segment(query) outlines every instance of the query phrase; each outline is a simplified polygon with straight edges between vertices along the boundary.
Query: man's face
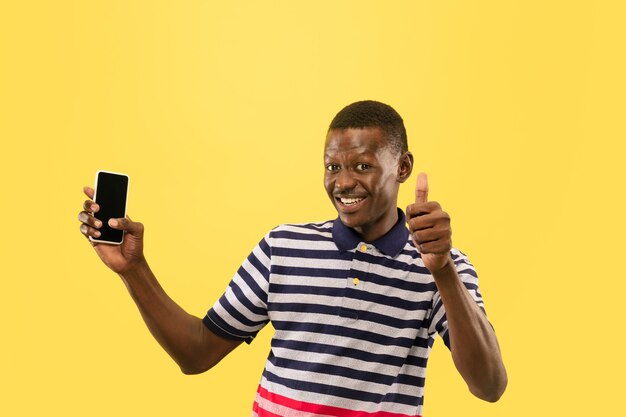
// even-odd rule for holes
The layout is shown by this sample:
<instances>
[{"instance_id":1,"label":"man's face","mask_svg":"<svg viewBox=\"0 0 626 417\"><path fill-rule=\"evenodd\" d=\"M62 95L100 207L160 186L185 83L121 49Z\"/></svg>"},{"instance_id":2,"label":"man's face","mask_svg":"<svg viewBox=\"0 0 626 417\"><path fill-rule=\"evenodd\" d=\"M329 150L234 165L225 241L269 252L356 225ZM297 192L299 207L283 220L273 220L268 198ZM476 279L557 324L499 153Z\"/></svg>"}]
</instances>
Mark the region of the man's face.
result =
<instances>
[{"instance_id":1,"label":"man's face","mask_svg":"<svg viewBox=\"0 0 626 417\"><path fill-rule=\"evenodd\" d=\"M382 236L395 225L397 218L397 196L400 183L407 179L400 174L401 157L393 151L380 128L364 128L354 129L330 130L326 139L324 160L325 166L325 188L343 224L354 229L367 241L372 241Z\"/></svg>"}]
</instances>

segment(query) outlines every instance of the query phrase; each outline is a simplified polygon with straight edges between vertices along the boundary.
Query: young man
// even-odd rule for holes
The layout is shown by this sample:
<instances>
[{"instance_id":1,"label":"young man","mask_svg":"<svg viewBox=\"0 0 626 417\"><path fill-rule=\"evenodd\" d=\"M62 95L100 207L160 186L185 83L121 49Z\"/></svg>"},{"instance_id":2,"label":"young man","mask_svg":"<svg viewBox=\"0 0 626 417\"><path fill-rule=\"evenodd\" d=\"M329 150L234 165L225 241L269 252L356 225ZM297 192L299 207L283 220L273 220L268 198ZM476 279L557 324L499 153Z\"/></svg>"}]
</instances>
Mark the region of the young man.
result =
<instances>
[{"instance_id":1,"label":"young man","mask_svg":"<svg viewBox=\"0 0 626 417\"><path fill-rule=\"evenodd\" d=\"M437 332L450 349L455 364L473 394L487 401L496 401L505 390L507 378L494 331L485 316L475 270L466 257L451 245L450 218L436 202L428 201L427 175L418 175L415 202L407 207L407 215L397 208L398 187L410 177L414 160L407 147L406 132L401 117L390 106L370 100L351 104L339 112L330 125L325 144L325 187L339 218L320 223L278 226L264 237L241 266L226 291L202 320L188 314L165 294L143 256L143 225L127 218L110 220L110 226L127 232L121 247L91 243L103 262L124 280L152 334L186 374L199 373L208 370L244 341L249 342L270 320L276 330L253 408L253 416L345 416L410 417L421 416L426 363ZM83 235L98 237L101 224L92 216L99 208L89 199L79 215ZM93 189L85 187L86 196L93 198Z\"/></svg>"}]
</instances>

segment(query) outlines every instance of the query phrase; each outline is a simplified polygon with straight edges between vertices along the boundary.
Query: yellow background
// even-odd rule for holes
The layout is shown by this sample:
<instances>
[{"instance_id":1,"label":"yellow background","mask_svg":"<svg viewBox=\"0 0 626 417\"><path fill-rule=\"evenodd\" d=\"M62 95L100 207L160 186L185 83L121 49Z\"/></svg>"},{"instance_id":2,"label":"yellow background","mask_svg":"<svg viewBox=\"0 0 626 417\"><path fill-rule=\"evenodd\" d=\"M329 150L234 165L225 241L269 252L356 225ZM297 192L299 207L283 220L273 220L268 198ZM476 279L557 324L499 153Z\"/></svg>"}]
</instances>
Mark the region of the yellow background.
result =
<instances>
[{"instance_id":1,"label":"yellow background","mask_svg":"<svg viewBox=\"0 0 626 417\"><path fill-rule=\"evenodd\" d=\"M119 1L4 1L0 6L0 175L1 187L0 416L171 416L248 416L272 335L269 328L250 346L240 348L210 373L184 377L148 333L121 281L103 266L79 232L76 218L84 199L80 187L92 184L98 168L124 172L131 176L129 214L146 225L146 255L164 287L186 310L201 317L223 290L237 267L265 232L279 223L321 221L335 216L322 187L322 146L327 125L340 107L362 98L390 102L405 119L417 170L429 172L432 199L440 201L453 218L454 244L468 254L478 269L489 315L497 331L511 382L501 402L489 404L473 398L454 369L447 349L438 340L429 364L424 416L617 415L622 407L624 363L624 182L626 9L620 1L417 1L402 2L342 1L293 2ZM401 207L411 202L415 174L401 192Z\"/></svg>"}]
</instances>

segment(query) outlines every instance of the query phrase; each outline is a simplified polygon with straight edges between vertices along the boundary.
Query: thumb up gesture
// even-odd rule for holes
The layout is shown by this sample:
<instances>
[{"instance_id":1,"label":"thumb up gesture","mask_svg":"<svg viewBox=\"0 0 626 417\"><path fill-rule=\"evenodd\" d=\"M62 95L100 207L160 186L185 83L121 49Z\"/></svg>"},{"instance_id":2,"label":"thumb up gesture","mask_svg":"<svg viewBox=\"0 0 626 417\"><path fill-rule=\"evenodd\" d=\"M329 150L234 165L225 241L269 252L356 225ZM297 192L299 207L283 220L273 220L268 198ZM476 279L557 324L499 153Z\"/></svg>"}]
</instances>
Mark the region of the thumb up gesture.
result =
<instances>
[{"instance_id":1,"label":"thumb up gesture","mask_svg":"<svg viewBox=\"0 0 626 417\"><path fill-rule=\"evenodd\" d=\"M415 203L409 205L406 210L407 222L412 239L415 246L421 254L425 266L433 274L443 268L447 263L451 262L450 251L452 247L451 236L450 216L443 211L439 203L432 201L428 201L428 179L426 173L419 173L417 180L415 194Z\"/></svg>"}]
</instances>

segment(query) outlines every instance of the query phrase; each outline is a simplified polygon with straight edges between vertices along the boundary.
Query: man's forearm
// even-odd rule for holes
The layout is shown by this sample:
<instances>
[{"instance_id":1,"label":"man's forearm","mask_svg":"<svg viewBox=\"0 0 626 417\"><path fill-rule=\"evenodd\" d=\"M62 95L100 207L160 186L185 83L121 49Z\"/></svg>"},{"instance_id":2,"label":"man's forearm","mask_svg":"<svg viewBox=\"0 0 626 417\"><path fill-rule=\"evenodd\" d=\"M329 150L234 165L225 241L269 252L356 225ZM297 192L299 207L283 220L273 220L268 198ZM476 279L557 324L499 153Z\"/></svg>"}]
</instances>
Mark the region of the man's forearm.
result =
<instances>
[{"instance_id":1,"label":"man's forearm","mask_svg":"<svg viewBox=\"0 0 626 417\"><path fill-rule=\"evenodd\" d=\"M471 392L478 397L487 401L497 401L505 390L507 383L507 375L501 356L496 336L486 317L468 292L458 274L451 259L448 264L433 275L446 311L448 326L448 333L453 360L458 370L468 385Z\"/></svg>"},{"instance_id":2,"label":"man's forearm","mask_svg":"<svg viewBox=\"0 0 626 417\"><path fill-rule=\"evenodd\" d=\"M145 261L130 270L120 274L151 333L159 343L176 362L184 373L198 373L207 369L214 364L208 363L209 355L204 351L203 340L203 333L206 329L200 319L187 313L167 295Z\"/></svg>"}]
</instances>

